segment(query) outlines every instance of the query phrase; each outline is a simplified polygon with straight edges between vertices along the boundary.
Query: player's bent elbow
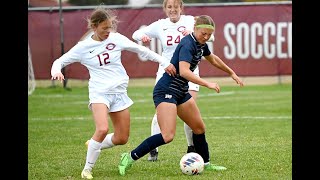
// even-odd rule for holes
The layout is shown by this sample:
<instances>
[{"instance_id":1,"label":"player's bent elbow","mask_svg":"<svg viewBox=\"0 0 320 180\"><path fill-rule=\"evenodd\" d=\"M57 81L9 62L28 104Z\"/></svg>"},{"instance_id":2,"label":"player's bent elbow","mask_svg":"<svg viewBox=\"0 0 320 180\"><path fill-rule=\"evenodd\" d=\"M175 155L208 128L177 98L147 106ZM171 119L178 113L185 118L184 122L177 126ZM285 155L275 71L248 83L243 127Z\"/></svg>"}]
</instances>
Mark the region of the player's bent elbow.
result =
<instances>
[{"instance_id":1,"label":"player's bent elbow","mask_svg":"<svg viewBox=\"0 0 320 180\"><path fill-rule=\"evenodd\" d=\"M188 72L181 70L180 69L179 75L184 78L187 79L186 77L187 77Z\"/></svg>"}]
</instances>

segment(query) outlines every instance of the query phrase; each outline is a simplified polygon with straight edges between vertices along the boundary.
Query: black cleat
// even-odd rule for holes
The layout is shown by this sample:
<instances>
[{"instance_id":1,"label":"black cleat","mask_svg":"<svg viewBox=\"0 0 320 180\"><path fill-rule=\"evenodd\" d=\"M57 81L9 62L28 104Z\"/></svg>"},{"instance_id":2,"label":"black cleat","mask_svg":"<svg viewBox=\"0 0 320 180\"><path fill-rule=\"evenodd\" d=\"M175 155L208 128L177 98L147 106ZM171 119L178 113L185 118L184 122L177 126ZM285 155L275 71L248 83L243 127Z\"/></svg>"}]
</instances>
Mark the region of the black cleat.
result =
<instances>
[{"instance_id":1,"label":"black cleat","mask_svg":"<svg viewBox=\"0 0 320 180\"><path fill-rule=\"evenodd\" d=\"M197 152L196 151L194 146L188 146L187 153L193 152Z\"/></svg>"},{"instance_id":2,"label":"black cleat","mask_svg":"<svg viewBox=\"0 0 320 180\"><path fill-rule=\"evenodd\" d=\"M158 155L158 151L155 149L154 149L150 151L149 154L148 161L157 161Z\"/></svg>"}]
</instances>

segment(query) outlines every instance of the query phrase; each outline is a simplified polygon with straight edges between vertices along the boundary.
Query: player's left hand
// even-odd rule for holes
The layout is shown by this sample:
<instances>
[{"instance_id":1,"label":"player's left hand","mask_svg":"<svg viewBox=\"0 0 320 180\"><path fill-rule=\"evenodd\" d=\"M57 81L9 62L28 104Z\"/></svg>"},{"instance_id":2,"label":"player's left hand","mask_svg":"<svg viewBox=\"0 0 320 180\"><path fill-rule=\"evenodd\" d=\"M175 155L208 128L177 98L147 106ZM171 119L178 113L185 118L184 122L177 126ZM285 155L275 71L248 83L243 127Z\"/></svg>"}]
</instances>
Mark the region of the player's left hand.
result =
<instances>
[{"instance_id":1,"label":"player's left hand","mask_svg":"<svg viewBox=\"0 0 320 180\"><path fill-rule=\"evenodd\" d=\"M243 87L244 85L242 81L236 74L232 74L231 76L236 82L236 83L240 85L240 87Z\"/></svg>"},{"instance_id":2,"label":"player's left hand","mask_svg":"<svg viewBox=\"0 0 320 180\"><path fill-rule=\"evenodd\" d=\"M192 31L191 31L186 30L182 31L183 36L185 36L191 33Z\"/></svg>"},{"instance_id":3,"label":"player's left hand","mask_svg":"<svg viewBox=\"0 0 320 180\"><path fill-rule=\"evenodd\" d=\"M176 69L173 64L171 64L166 68L164 69L166 73L167 73L171 76L175 76L176 74Z\"/></svg>"}]
</instances>

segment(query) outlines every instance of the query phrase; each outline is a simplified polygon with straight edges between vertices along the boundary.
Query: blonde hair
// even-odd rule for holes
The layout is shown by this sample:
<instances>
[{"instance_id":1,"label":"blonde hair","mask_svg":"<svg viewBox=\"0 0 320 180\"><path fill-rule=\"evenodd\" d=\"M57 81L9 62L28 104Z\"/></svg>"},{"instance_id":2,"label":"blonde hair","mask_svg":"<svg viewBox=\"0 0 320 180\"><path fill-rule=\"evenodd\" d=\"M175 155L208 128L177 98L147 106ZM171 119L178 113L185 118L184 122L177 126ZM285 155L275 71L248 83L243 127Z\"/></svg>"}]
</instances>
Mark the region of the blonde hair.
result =
<instances>
[{"instance_id":1,"label":"blonde hair","mask_svg":"<svg viewBox=\"0 0 320 180\"><path fill-rule=\"evenodd\" d=\"M88 26L86 27L91 28L92 28L92 26L96 27L102 22L106 20L110 20L112 25L112 28L115 32L117 29L117 25L119 21L117 20L116 11L104 8L100 5L92 12L89 18L87 18Z\"/></svg>"},{"instance_id":2,"label":"blonde hair","mask_svg":"<svg viewBox=\"0 0 320 180\"><path fill-rule=\"evenodd\" d=\"M194 17L195 21L195 25L193 26L198 27L196 26L200 27L204 25L207 25L212 26L213 29L215 29L215 24L213 20L210 16L206 15L199 15L201 16L196 16Z\"/></svg>"},{"instance_id":3,"label":"blonde hair","mask_svg":"<svg viewBox=\"0 0 320 180\"><path fill-rule=\"evenodd\" d=\"M178 2L182 10L181 14L182 13L183 13L184 4L183 0L175 0L173 1ZM166 6L168 2L168 0L164 0L163 3L163 10L165 11Z\"/></svg>"}]
</instances>

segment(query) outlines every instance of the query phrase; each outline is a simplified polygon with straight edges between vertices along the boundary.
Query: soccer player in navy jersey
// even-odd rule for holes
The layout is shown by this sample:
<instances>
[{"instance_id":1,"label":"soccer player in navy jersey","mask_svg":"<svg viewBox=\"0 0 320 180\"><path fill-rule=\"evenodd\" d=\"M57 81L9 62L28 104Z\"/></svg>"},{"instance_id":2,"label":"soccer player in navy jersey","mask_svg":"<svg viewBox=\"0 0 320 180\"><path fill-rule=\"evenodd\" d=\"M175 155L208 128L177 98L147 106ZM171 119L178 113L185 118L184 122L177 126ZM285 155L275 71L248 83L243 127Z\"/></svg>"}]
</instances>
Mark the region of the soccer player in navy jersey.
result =
<instances>
[{"instance_id":1,"label":"soccer player in navy jersey","mask_svg":"<svg viewBox=\"0 0 320 180\"><path fill-rule=\"evenodd\" d=\"M160 146L171 142L174 137L176 129L176 119L177 115L192 129L194 145L196 152L202 156L205 164L205 170L223 170L227 169L226 167L213 164L210 163L210 157L208 145L205 135L205 125L203 121L199 110L194 100L188 91L188 83L189 81L214 90L218 93L220 92L220 86L214 82L209 82L194 74L193 72L200 62L203 56L211 64L216 67L229 74L234 81L242 87L244 85L242 81L233 70L229 67L217 56L211 53L206 43L214 31L215 29L215 24L211 17L206 15L201 15L196 18L194 28L194 32L181 39L181 41L177 47L170 62L175 66L177 72L176 76L171 76L164 74L154 87L153 94L153 98L156 109L158 121L161 131L161 133L153 135L147 138L139 145L129 153L122 153L118 168L120 175L125 175L126 170L132 167L134 161L139 159L154 149Z\"/></svg>"},{"instance_id":2,"label":"soccer player in navy jersey","mask_svg":"<svg viewBox=\"0 0 320 180\"><path fill-rule=\"evenodd\" d=\"M149 60L157 62L164 68L166 73L174 76L176 71L174 66L165 58L147 48L132 41L116 31L117 20L114 11L106 9L99 5L92 13L88 21L88 27L92 29L92 33L86 38L80 41L67 52L53 62L51 70L52 80L64 81L64 76L61 72L62 68L74 62L79 62L88 69L90 77L88 84L89 94L89 103L88 107L92 112L96 129L93 135L89 141L88 146L85 164L80 176L85 179L93 179L92 170L99 156L102 149L110 148L116 145L122 145L127 143L129 137L130 123L130 115L129 108L134 102L127 96L127 90L129 78L121 62L121 51L126 50L136 53ZM114 132L109 134L108 114L110 116L113 126Z\"/></svg>"},{"instance_id":3,"label":"soccer player in navy jersey","mask_svg":"<svg viewBox=\"0 0 320 180\"><path fill-rule=\"evenodd\" d=\"M167 16L167 18L160 19L156 21L145 27L141 28L137 30L133 33L132 38L137 41L141 41L145 43L151 41L151 38L156 38L161 42L162 52L161 56L166 57L169 62L176 48L180 42L182 38L191 33L194 29L195 17L191 15L187 15L183 14L184 5L182 0L163 0L163 10ZM192 137L192 131L190 127L184 122L184 131L186 136L187 142L188 147L186 153L195 152L194 145ZM197 97L200 87L199 85L189 81L189 92L196 102ZM151 135L160 133L159 125L157 121L157 116L155 112L152 120L151 127ZM158 155L159 149L157 148L150 151L148 159L150 161L155 161L158 159ZM160 78L161 78L164 72L163 67L159 65L156 75L155 85ZM199 76L199 70L198 65L193 72L195 75ZM214 35L212 34L209 40L212 41L214 40Z\"/></svg>"}]
</instances>

